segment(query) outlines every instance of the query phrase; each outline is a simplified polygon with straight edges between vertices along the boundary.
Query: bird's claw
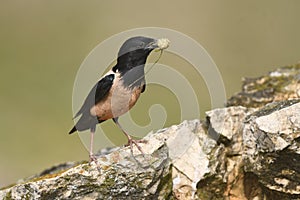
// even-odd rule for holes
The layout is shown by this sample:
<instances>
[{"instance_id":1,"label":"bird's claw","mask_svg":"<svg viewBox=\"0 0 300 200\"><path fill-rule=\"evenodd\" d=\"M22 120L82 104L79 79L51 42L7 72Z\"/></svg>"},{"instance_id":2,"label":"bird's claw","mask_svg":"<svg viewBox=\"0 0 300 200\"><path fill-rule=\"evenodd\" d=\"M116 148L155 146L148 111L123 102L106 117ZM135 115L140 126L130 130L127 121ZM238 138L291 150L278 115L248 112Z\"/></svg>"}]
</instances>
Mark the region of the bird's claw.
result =
<instances>
[{"instance_id":1,"label":"bird's claw","mask_svg":"<svg viewBox=\"0 0 300 200\"><path fill-rule=\"evenodd\" d=\"M97 158L94 154L90 154L89 157L90 159L90 163L94 161L97 165Z\"/></svg>"},{"instance_id":2,"label":"bird's claw","mask_svg":"<svg viewBox=\"0 0 300 200\"><path fill-rule=\"evenodd\" d=\"M130 138L129 137L128 142L125 146L130 146L131 152L133 155L133 145L135 145L139 151L140 151L142 155L145 155L142 149L138 143L144 143L144 144L148 142L145 140L135 140Z\"/></svg>"}]
</instances>

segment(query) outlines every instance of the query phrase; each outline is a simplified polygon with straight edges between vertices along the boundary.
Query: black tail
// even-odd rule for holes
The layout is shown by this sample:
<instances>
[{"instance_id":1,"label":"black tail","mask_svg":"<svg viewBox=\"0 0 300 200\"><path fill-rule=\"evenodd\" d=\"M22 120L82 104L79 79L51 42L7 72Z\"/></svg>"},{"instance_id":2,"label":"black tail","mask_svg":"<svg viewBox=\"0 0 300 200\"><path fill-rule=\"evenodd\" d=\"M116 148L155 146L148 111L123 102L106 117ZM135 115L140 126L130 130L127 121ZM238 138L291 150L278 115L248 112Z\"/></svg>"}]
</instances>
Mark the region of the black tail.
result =
<instances>
[{"instance_id":1,"label":"black tail","mask_svg":"<svg viewBox=\"0 0 300 200\"><path fill-rule=\"evenodd\" d=\"M78 121L74 127L70 130L69 134L73 134L72 133L77 131L82 131L90 129L91 131L95 131L96 127L96 124L100 123L106 120L98 120L96 116L93 116L89 114L83 114Z\"/></svg>"},{"instance_id":2,"label":"black tail","mask_svg":"<svg viewBox=\"0 0 300 200\"><path fill-rule=\"evenodd\" d=\"M76 127L74 126L69 132L69 134L71 134L77 131Z\"/></svg>"}]
</instances>

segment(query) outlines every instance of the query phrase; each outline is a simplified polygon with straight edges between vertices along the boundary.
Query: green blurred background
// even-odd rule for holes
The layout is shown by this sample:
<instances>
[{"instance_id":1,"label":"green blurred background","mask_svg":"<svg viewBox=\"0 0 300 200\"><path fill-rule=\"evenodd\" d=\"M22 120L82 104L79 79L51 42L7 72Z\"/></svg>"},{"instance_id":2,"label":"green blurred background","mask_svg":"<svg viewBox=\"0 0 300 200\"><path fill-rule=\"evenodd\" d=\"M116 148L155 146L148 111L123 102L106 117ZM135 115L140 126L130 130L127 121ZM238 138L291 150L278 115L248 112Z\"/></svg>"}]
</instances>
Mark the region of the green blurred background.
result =
<instances>
[{"instance_id":1,"label":"green blurred background","mask_svg":"<svg viewBox=\"0 0 300 200\"><path fill-rule=\"evenodd\" d=\"M242 1L238 0L198 1L142 1L138 0L128 1L103 1L53 0L49 1L33 0L22 1L10 0L2 0L0 8L0 71L0 86L1 90L0 117L1 130L0 145L0 187L14 182L20 178L28 176L38 172L57 163L87 159L88 155L77 134L71 136L67 134L72 125L72 94L73 84L78 68L88 53L98 44L112 35L133 28L154 26L174 29L190 36L200 43L210 54L218 66L224 81L228 97L239 90L241 86L241 77L253 77L262 75L278 66L296 63L300 60L300 28L299 24L300 16L300 0L294 0L262 0ZM209 108L209 98L204 96L200 106L203 111ZM134 109L133 114L141 117L145 115L146 110L141 113L139 109ZM144 98L139 101L137 107L143 107L143 103L150 94L145 94ZM176 106L176 100L168 100L173 94L167 94L162 99L173 102ZM168 120L167 126L178 121L178 116ZM168 55L160 61L168 64L175 61L168 60ZM153 85L147 92L162 90ZM200 84L199 89L207 92L204 84ZM109 128L111 124L107 123L104 127ZM178 60L177 65L184 61Z\"/></svg>"}]
</instances>

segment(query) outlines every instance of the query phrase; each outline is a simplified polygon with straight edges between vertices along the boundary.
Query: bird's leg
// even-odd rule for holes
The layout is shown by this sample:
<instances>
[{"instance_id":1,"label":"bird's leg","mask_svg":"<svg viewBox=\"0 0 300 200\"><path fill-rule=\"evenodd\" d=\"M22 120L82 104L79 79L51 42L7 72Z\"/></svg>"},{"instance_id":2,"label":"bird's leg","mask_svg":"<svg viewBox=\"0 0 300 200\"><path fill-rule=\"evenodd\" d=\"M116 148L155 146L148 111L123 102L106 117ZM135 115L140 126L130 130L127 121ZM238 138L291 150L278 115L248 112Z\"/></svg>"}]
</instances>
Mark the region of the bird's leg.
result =
<instances>
[{"instance_id":1,"label":"bird's leg","mask_svg":"<svg viewBox=\"0 0 300 200\"><path fill-rule=\"evenodd\" d=\"M91 130L90 143L90 148L89 152L90 164L93 160L96 164L97 163L97 159L93 153L93 145L94 141L93 143L94 139L94 136L95 130Z\"/></svg>"},{"instance_id":2,"label":"bird's leg","mask_svg":"<svg viewBox=\"0 0 300 200\"><path fill-rule=\"evenodd\" d=\"M132 156L133 154L133 144L137 147L140 152L144 155L144 153L138 143L145 143L145 141L141 140L136 140L132 139L130 135L126 133L118 121L118 117L114 118L113 119L114 123L120 128L127 138L128 140L128 142L126 146L130 146Z\"/></svg>"}]
</instances>

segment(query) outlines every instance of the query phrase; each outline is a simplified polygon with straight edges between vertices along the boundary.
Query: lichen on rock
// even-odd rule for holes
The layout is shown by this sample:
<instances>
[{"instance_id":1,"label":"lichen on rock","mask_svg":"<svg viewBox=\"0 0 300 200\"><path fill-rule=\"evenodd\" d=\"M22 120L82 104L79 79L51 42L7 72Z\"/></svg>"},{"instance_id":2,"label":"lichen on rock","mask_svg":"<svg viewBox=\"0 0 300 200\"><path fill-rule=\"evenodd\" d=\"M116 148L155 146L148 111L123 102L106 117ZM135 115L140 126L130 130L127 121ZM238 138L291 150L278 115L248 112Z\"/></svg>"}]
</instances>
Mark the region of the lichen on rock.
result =
<instances>
[{"instance_id":1,"label":"lichen on rock","mask_svg":"<svg viewBox=\"0 0 300 200\"><path fill-rule=\"evenodd\" d=\"M256 108L257 107L262 107L269 103L274 102L300 98L300 83L299 85L300 77L300 63L297 64L283 67L274 70L266 75L256 78L244 78L243 81L242 91L232 96L227 102L227 106L240 106Z\"/></svg>"}]
</instances>

